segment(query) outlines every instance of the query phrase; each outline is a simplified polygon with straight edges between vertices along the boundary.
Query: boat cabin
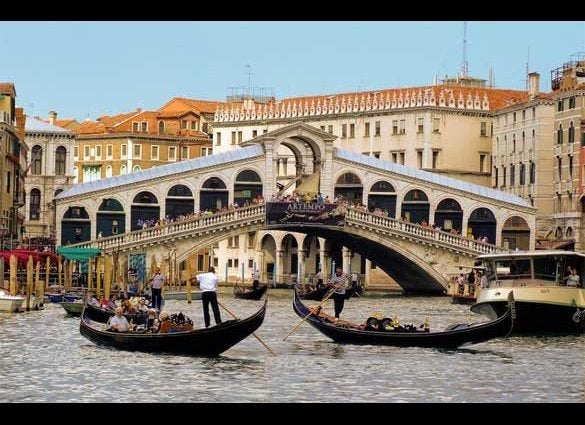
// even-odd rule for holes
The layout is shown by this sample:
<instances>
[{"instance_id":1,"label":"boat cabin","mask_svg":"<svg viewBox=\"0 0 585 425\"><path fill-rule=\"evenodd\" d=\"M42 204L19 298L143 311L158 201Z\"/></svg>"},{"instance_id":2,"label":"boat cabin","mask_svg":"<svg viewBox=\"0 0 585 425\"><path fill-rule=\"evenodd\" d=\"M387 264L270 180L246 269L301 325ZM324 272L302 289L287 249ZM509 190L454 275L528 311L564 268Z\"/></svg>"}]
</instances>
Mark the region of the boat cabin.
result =
<instances>
[{"instance_id":1,"label":"boat cabin","mask_svg":"<svg viewBox=\"0 0 585 425\"><path fill-rule=\"evenodd\" d=\"M491 254L479 256L486 275L488 288L502 286L510 287L535 286L583 286L583 277L585 277L585 254L571 251L530 251L528 252L516 252L504 254Z\"/></svg>"}]
</instances>

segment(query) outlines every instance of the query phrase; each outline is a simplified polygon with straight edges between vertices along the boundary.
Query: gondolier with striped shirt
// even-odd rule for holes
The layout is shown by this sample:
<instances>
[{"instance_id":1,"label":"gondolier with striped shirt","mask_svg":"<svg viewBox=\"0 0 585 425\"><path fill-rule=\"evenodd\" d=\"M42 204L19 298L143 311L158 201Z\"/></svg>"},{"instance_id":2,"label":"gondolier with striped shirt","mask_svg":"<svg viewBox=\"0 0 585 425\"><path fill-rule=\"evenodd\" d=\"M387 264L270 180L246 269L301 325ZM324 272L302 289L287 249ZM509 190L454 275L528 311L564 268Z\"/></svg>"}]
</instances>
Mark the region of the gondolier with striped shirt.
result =
<instances>
[{"instance_id":1,"label":"gondolier with striped shirt","mask_svg":"<svg viewBox=\"0 0 585 425\"><path fill-rule=\"evenodd\" d=\"M334 303L335 318L338 319L344 307L344 303L346 294L347 282L349 276L345 273L343 271L341 267L337 267L334 275L329 279L328 286L335 291L332 296Z\"/></svg>"}]
</instances>

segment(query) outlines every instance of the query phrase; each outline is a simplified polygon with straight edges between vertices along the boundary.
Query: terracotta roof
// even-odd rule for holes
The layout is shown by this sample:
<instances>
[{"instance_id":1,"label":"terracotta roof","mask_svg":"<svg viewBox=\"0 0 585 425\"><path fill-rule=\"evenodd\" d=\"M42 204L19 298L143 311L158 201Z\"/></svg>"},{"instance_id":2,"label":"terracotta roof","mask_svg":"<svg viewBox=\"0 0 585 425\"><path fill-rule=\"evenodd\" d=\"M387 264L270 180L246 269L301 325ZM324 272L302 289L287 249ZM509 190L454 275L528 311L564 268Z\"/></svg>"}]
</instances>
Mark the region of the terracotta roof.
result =
<instances>
[{"instance_id":1,"label":"terracotta roof","mask_svg":"<svg viewBox=\"0 0 585 425\"><path fill-rule=\"evenodd\" d=\"M337 97L344 97L354 99L356 95L361 99L362 94L366 96L377 94L378 99L385 99L389 94L391 99L395 94L398 98L401 93L404 97L407 93L410 97L414 92L417 96L419 91L424 95L425 91L429 90L434 92L435 98L439 98L441 90L448 91L452 90L456 101L461 93L465 101L470 93L473 98L477 93L482 99L484 92L487 96L490 104L490 109L497 109L506 106L507 100L514 99L517 103L528 99L527 91L490 88L484 88L468 87L445 85L435 85L433 86L425 86L390 89L374 90L362 92L353 92L330 95L310 96L282 99L281 102L302 102L303 106L306 100L310 103L314 100L316 104L320 100L322 104L325 99L328 101Z\"/></svg>"},{"instance_id":2,"label":"terracotta roof","mask_svg":"<svg viewBox=\"0 0 585 425\"><path fill-rule=\"evenodd\" d=\"M65 127L77 121L74 119L63 119L61 120L56 120L55 123L58 127Z\"/></svg>"},{"instance_id":3,"label":"terracotta roof","mask_svg":"<svg viewBox=\"0 0 585 425\"><path fill-rule=\"evenodd\" d=\"M175 97L168 102L159 109L160 112L192 110L203 113L214 113L219 105L224 102L190 99L179 97Z\"/></svg>"},{"instance_id":4,"label":"terracotta roof","mask_svg":"<svg viewBox=\"0 0 585 425\"><path fill-rule=\"evenodd\" d=\"M80 123L79 127L75 131L76 134L97 134L106 132L106 127L103 123L99 122L87 121L83 121L85 122Z\"/></svg>"},{"instance_id":5,"label":"terracotta roof","mask_svg":"<svg viewBox=\"0 0 585 425\"><path fill-rule=\"evenodd\" d=\"M188 109L190 110L180 110L174 111L176 110L158 112L158 117L161 118L178 118L187 114L192 113L198 116L202 115L201 114L200 112L192 109Z\"/></svg>"},{"instance_id":6,"label":"terracotta roof","mask_svg":"<svg viewBox=\"0 0 585 425\"><path fill-rule=\"evenodd\" d=\"M493 110L498 109L528 100L528 92L521 90L514 90L483 87L468 87L452 85L433 85L429 86L410 87L393 89L385 89L357 92L340 93L327 95L307 96L281 99L277 102L271 102L267 105L278 109L294 105L301 107L321 104L322 105L342 104L344 100L355 104L356 100L361 104L362 100L372 104L372 110L381 109L373 107L374 99L376 99L379 105L395 99L400 106L400 99L410 99L429 96L435 98L435 105L438 106L441 98L445 99L446 107L448 107L450 97L454 99L456 108L460 99L464 100L467 109L467 103L470 98L474 103L479 100L481 106L486 98L488 103L487 110ZM219 104L221 110L230 110L233 106L234 110L240 110L242 106L241 102L226 104ZM256 108L265 107L261 104L257 104ZM474 106L470 109L478 109ZM479 109L484 109L483 105ZM412 101L409 106L412 107Z\"/></svg>"},{"instance_id":7,"label":"terracotta roof","mask_svg":"<svg viewBox=\"0 0 585 425\"><path fill-rule=\"evenodd\" d=\"M15 87L13 83L0 83L0 94L11 95L9 96L15 97L16 95Z\"/></svg>"}]
</instances>

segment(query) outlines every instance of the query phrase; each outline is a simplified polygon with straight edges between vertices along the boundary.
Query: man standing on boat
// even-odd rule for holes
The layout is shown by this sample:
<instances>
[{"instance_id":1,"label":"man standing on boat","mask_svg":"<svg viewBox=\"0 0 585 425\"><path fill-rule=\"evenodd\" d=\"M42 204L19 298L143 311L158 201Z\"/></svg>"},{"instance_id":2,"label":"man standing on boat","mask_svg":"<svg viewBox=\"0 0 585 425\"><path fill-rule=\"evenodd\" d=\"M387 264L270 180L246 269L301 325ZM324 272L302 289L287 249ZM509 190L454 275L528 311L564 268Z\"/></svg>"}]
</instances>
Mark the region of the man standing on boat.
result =
<instances>
[{"instance_id":1,"label":"man standing on boat","mask_svg":"<svg viewBox=\"0 0 585 425\"><path fill-rule=\"evenodd\" d=\"M155 267L155 273L151 279L150 278L151 286L152 308L159 310L161 309L162 301L162 289L164 284L166 280L165 276L162 275L159 267Z\"/></svg>"},{"instance_id":2,"label":"man standing on boat","mask_svg":"<svg viewBox=\"0 0 585 425\"><path fill-rule=\"evenodd\" d=\"M217 294L218 278L215 273L215 269L213 266L209 266L207 273L203 273L196 275L196 281L199 285L202 293L202 298L204 318L205 326L206 328L210 326L209 304L211 304L216 324L220 324L222 322L217 299Z\"/></svg>"},{"instance_id":3,"label":"man standing on boat","mask_svg":"<svg viewBox=\"0 0 585 425\"><path fill-rule=\"evenodd\" d=\"M258 270L254 270L252 274L253 282L253 290L255 290L258 288L259 284L259 282L260 274Z\"/></svg>"},{"instance_id":4,"label":"man standing on boat","mask_svg":"<svg viewBox=\"0 0 585 425\"><path fill-rule=\"evenodd\" d=\"M343 271L341 267L337 267L334 275L330 279L328 283L329 287L334 290L332 297L334 301L334 305L335 317L337 321L344 307L345 295L346 295L347 281L349 276L345 273Z\"/></svg>"}]
</instances>

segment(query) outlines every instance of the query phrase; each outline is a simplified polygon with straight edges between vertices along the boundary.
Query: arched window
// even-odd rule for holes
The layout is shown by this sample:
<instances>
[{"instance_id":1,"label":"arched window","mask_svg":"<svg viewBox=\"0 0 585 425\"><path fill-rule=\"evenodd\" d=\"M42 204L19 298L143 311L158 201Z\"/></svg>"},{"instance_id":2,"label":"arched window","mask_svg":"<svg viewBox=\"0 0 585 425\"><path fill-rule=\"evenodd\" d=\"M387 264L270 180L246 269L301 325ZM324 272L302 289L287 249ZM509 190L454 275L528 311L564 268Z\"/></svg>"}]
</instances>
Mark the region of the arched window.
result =
<instances>
[{"instance_id":1,"label":"arched window","mask_svg":"<svg viewBox=\"0 0 585 425\"><path fill-rule=\"evenodd\" d=\"M31 190L30 195L30 201L29 210L30 214L29 218L31 221L36 220L34 221L40 220L40 211L41 195L40 190L35 188Z\"/></svg>"},{"instance_id":2,"label":"arched window","mask_svg":"<svg viewBox=\"0 0 585 425\"><path fill-rule=\"evenodd\" d=\"M562 124L559 124L559 127L557 131L557 144L562 144L563 142L563 129Z\"/></svg>"},{"instance_id":3,"label":"arched window","mask_svg":"<svg viewBox=\"0 0 585 425\"><path fill-rule=\"evenodd\" d=\"M135 165L132 170L134 172L141 171L141 167L139 165Z\"/></svg>"},{"instance_id":4,"label":"arched window","mask_svg":"<svg viewBox=\"0 0 585 425\"><path fill-rule=\"evenodd\" d=\"M120 169L120 175L123 175L127 173L127 169L126 165L122 165Z\"/></svg>"},{"instance_id":5,"label":"arched window","mask_svg":"<svg viewBox=\"0 0 585 425\"><path fill-rule=\"evenodd\" d=\"M60 146L56 149L55 166L55 174L58 175L65 175L66 171L66 161L67 151L65 147L61 146Z\"/></svg>"},{"instance_id":6,"label":"arched window","mask_svg":"<svg viewBox=\"0 0 585 425\"><path fill-rule=\"evenodd\" d=\"M158 127L158 131L159 135L163 135L165 132L165 125L164 121L159 121Z\"/></svg>"},{"instance_id":7,"label":"arched window","mask_svg":"<svg viewBox=\"0 0 585 425\"><path fill-rule=\"evenodd\" d=\"M112 177L113 170L111 165L107 165L106 168L106 173L105 177L107 178Z\"/></svg>"},{"instance_id":8,"label":"arched window","mask_svg":"<svg viewBox=\"0 0 585 425\"><path fill-rule=\"evenodd\" d=\"M575 132L574 123L572 122L571 121L570 126L568 132L568 142L570 143L574 143L575 137Z\"/></svg>"},{"instance_id":9,"label":"arched window","mask_svg":"<svg viewBox=\"0 0 585 425\"><path fill-rule=\"evenodd\" d=\"M42 174L42 150L41 146L37 145L36 145L32 148L31 159L31 174L35 175L39 175Z\"/></svg>"},{"instance_id":10,"label":"arched window","mask_svg":"<svg viewBox=\"0 0 585 425\"><path fill-rule=\"evenodd\" d=\"M73 183L76 184L78 183L78 167L74 167L74 174Z\"/></svg>"}]
</instances>

